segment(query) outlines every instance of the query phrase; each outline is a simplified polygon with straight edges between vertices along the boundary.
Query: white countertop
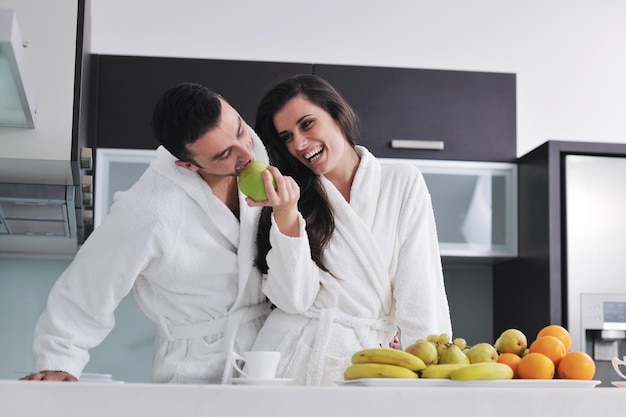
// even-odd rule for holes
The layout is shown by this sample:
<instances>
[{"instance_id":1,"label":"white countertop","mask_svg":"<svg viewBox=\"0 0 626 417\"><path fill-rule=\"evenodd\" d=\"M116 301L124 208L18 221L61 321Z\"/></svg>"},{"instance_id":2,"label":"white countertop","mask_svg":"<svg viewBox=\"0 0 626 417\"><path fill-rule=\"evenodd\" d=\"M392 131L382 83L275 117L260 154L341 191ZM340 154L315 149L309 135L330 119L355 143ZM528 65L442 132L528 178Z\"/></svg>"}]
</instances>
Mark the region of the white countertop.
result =
<instances>
[{"instance_id":1,"label":"white countertop","mask_svg":"<svg viewBox=\"0 0 626 417\"><path fill-rule=\"evenodd\" d=\"M191 385L116 383L80 383L0 380L0 417L58 416L73 417L148 416L152 417L241 416L301 417L392 416L400 417L431 414L439 417L504 416L508 417L549 416L585 417L594 416L623 416L626 412L626 389L614 388L522 388L418 387L356 387L340 386L330 387L207 385Z\"/></svg>"}]
</instances>

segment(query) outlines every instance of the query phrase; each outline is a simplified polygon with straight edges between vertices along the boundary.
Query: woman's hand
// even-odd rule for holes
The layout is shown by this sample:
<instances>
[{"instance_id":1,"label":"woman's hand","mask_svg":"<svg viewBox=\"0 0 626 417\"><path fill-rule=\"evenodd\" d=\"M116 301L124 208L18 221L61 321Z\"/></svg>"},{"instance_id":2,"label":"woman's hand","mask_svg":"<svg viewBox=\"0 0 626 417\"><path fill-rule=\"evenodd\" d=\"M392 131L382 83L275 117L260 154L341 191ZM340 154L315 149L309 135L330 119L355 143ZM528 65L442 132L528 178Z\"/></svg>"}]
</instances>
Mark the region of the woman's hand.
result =
<instances>
[{"instance_id":1,"label":"woman's hand","mask_svg":"<svg viewBox=\"0 0 626 417\"><path fill-rule=\"evenodd\" d=\"M401 337L401 332L399 326L398 329L396 333L392 342L389 342L389 347L393 349L402 350L403 350L400 339Z\"/></svg>"},{"instance_id":2,"label":"woman's hand","mask_svg":"<svg viewBox=\"0 0 626 417\"><path fill-rule=\"evenodd\" d=\"M62 371L56 371L44 370L24 376L19 380L26 380L49 381L67 381L76 382L79 380L72 375L66 372Z\"/></svg>"},{"instance_id":3,"label":"woman's hand","mask_svg":"<svg viewBox=\"0 0 626 417\"><path fill-rule=\"evenodd\" d=\"M300 195L300 188L293 178L289 176L283 176L277 168L273 166L269 166L262 174L267 198L265 201L257 202L249 198L245 198L249 206L272 206L275 220L279 231L288 236L295 237L299 237L299 231L298 210L297 205ZM274 189L272 182L272 175L276 184L276 189Z\"/></svg>"}]
</instances>

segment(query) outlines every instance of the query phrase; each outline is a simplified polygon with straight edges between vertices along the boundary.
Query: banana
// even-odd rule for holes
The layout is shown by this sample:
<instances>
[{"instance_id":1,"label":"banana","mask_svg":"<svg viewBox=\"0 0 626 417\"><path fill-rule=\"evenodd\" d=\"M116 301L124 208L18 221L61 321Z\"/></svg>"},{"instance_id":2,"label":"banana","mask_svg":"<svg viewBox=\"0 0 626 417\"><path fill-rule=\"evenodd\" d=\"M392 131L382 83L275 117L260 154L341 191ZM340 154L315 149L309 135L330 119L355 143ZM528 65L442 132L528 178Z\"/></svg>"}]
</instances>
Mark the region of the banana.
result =
<instances>
[{"instance_id":1,"label":"banana","mask_svg":"<svg viewBox=\"0 0 626 417\"><path fill-rule=\"evenodd\" d=\"M353 364L374 363L400 366L408 369L412 371L419 371L426 368L426 365L422 359L410 353L401 350L389 348L369 348L356 352L351 359Z\"/></svg>"},{"instance_id":2,"label":"banana","mask_svg":"<svg viewBox=\"0 0 626 417\"><path fill-rule=\"evenodd\" d=\"M456 371L465 367L469 366L469 364L464 364L457 363L455 364L435 364L428 367L424 369L419 373L422 378L448 379L449 379L452 372Z\"/></svg>"},{"instance_id":3,"label":"banana","mask_svg":"<svg viewBox=\"0 0 626 417\"><path fill-rule=\"evenodd\" d=\"M471 364L465 367L452 372L450 375L450 379L460 381L483 380L508 379L512 379L514 374L512 368L505 364L494 362L483 362L481 363L477 363Z\"/></svg>"},{"instance_id":4,"label":"banana","mask_svg":"<svg viewBox=\"0 0 626 417\"><path fill-rule=\"evenodd\" d=\"M354 364L347 367L344 372L344 380L351 380L365 378L418 378L418 374L404 367L395 365L374 363L357 363L359 364Z\"/></svg>"}]
</instances>

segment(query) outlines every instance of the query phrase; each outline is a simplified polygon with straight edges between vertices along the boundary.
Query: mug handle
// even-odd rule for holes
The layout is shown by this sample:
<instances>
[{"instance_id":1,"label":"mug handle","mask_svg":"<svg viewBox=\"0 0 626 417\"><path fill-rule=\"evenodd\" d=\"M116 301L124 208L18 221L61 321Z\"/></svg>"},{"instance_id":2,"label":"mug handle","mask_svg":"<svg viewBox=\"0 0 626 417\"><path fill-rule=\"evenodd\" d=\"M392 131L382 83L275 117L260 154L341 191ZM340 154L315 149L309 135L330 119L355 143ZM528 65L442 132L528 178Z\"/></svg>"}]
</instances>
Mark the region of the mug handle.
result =
<instances>
[{"instance_id":1,"label":"mug handle","mask_svg":"<svg viewBox=\"0 0 626 417\"><path fill-rule=\"evenodd\" d=\"M240 361L245 362L245 361L244 357L235 352L231 352L230 358L232 366L242 375L245 377L248 377L248 375L239 365L238 361Z\"/></svg>"},{"instance_id":2,"label":"mug handle","mask_svg":"<svg viewBox=\"0 0 626 417\"><path fill-rule=\"evenodd\" d=\"M620 360L619 358L615 357L611 359L611 361L614 369L617 374L624 379L626 379L626 375L623 374L619 369L619 365L623 365L626 366L626 364L624 360Z\"/></svg>"}]
</instances>

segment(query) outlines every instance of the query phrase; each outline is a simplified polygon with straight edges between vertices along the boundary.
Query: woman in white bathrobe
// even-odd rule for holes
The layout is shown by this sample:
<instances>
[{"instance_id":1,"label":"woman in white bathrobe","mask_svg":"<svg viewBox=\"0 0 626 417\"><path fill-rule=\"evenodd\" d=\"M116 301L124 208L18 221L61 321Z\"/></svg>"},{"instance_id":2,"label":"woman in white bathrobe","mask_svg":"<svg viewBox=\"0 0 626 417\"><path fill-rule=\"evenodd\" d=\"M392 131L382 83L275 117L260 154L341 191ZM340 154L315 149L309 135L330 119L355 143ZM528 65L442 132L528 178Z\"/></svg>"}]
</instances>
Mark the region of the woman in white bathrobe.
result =
<instances>
[{"instance_id":1,"label":"woman in white bathrobe","mask_svg":"<svg viewBox=\"0 0 626 417\"><path fill-rule=\"evenodd\" d=\"M100 344L115 325L115 310L122 299L133 291L140 308L158 327L154 350L152 378L154 382L187 383L229 383L233 368L225 361L229 352L249 350L269 310L269 306L261 289L261 274L253 265L256 249L255 238L261 209L248 207L237 187L237 173L253 159L268 160L261 141L235 110L219 95L198 84L183 84L167 90L155 108L153 125L156 137L160 144L155 159L133 188L115 195L115 201L107 218L90 236L51 290L46 308L37 323L33 347L37 372L22 379L76 381L89 359L89 350Z\"/></svg>"},{"instance_id":2,"label":"woman in white bathrobe","mask_svg":"<svg viewBox=\"0 0 626 417\"><path fill-rule=\"evenodd\" d=\"M390 346L399 326L404 346L430 334L452 333L432 206L424 180L417 168L409 165L382 166L367 149L355 145L358 133L358 119L348 104L327 82L315 76L301 75L284 81L268 92L257 108L255 128L266 145L277 185L273 191L269 176L264 174L268 201L251 205L266 205L259 230L259 256L256 263L264 274L263 290L275 307L254 343L254 350L278 350L283 352L277 375L305 385L330 385L342 378L353 353L364 348Z\"/></svg>"}]
</instances>

